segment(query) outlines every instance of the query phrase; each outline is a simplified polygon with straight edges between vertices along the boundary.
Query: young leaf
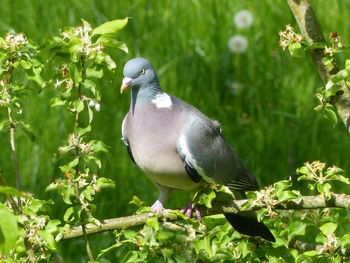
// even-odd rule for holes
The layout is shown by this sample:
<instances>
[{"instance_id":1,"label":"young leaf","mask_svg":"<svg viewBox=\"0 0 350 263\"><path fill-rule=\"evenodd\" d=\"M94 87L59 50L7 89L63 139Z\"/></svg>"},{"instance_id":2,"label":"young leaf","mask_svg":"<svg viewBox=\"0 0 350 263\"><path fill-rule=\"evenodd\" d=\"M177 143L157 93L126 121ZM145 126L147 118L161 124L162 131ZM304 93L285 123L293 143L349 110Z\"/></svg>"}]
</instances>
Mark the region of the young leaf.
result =
<instances>
[{"instance_id":1,"label":"young leaf","mask_svg":"<svg viewBox=\"0 0 350 263\"><path fill-rule=\"evenodd\" d=\"M143 201L138 198L138 197L134 195L132 199L129 203L129 204L133 204L139 207L143 205L144 203Z\"/></svg>"},{"instance_id":2,"label":"young leaf","mask_svg":"<svg viewBox=\"0 0 350 263\"><path fill-rule=\"evenodd\" d=\"M104 46L116 48L120 49L127 53L128 53L128 49L125 43L124 43L120 41L116 40L114 34L106 34L101 36L97 39L96 43L100 43Z\"/></svg>"},{"instance_id":3,"label":"young leaf","mask_svg":"<svg viewBox=\"0 0 350 263\"><path fill-rule=\"evenodd\" d=\"M96 183L96 186L100 189L111 188L115 188L115 182L112 180L108 178L102 177L98 178L98 179Z\"/></svg>"},{"instance_id":4,"label":"young leaf","mask_svg":"<svg viewBox=\"0 0 350 263\"><path fill-rule=\"evenodd\" d=\"M146 222L146 226L147 225L151 227L155 230L157 231L159 230L159 226L158 217L156 216L151 216L153 217L149 217Z\"/></svg>"},{"instance_id":5,"label":"young leaf","mask_svg":"<svg viewBox=\"0 0 350 263\"><path fill-rule=\"evenodd\" d=\"M42 67L33 67L32 70L32 72L27 72L27 78L34 81L35 82L41 87L44 87L45 85L45 83L42 77L41 76Z\"/></svg>"},{"instance_id":6,"label":"young leaf","mask_svg":"<svg viewBox=\"0 0 350 263\"><path fill-rule=\"evenodd\" d=\"M103 76L103 69L97 70L96 67L92 68L90 67L86 69L86 76L89 78L102 78Z\"/></svg>"},{"instance_id":7,"label":"young leaf","mask_svg":"<svg viewBox=\"0 0 350 263\"><path fill-rule=\"evenodd\" d=\"M83 101L82 101L78 99L74 101L73 102L73 106L76 112L79 113L83 111L84 109L84 105Z\"/></svg>"},{"instance_id":8,"label":"young leaf","mask_svg":"<svg viewBox=\"0 0 350 263\"><path fill-rule=\"evenodd\" d=\"M50 100L50 106L52 107L61 106L65 105L67 101L63 100L62 100L59 98L54 98Z\"/></svg>"},{"instance_id":9,"label":"young leaf","mask_svg":"<svg viewBox=\"0 0 350 263\"><path fill-rule=\"evenodd\" d=\"M288 239L290 240L294 237L296 236L305 235L305 231L306 225L304 222L300 221L295 221L289 226L288 235Z\"/></svg>"},{"instance_id":10,"label":"young leaf","mask_svg":"<svg viewBox=\"0 0 350 263\"><path fill-rule=\"evenodd\" d=\"M57 249L57 245L55 240L52 234L44 230L40 230L39 233L39 234L43 239L47 248L48 248L52 251L56 251Z\"/></svg>"},{"instance_id":11,"label":"young leaf","mask_svg":"<svg viewBox=\"0 0 350 263\"><path fill-rule=\"evenodd\" d=\"M296 42L292 43L292 44L288 46L289 51L292 56L297 58L301 57L301 56L303 52L302 47L300 42Z\"/></svg>"},{"instance_id":12,"label":"young leaf","mask_svg":"<svg viewBox=\"0 0 350 263\"><path fill-rule=\"evenodd\" d=\"M59 167L63 173L69 173L72 168L78 165L79 161L79 158L76 158L67 164Z\"/></svg>"},{"instance_id":13,"label":"young leaf","mask_svg":"<svg viewBox=\"0 0 350 263\"><path fill-rule=\"evenodd\" d=\"M0 204L0 254L7 254L10 250L14 248L18 235L18 229L16 217L10 210L6 205Z\"/></svg>"},{"instance_id":14,"label":"young leaf","mask_svg":"<svg viewBox=\"0 0 350 263\"><path fill-rule=\"evenodd\" d=\"M334 106L330 104L326 103L328 104L324 107L323 106L324 111L323 112L323 116L327 119L332 123L333 127L335 127L337 123L337 116L335 112Z\"/></svg>"},{"instance_id":15,"label":"young leaf","mask_svg":"<svg viewBox=\"0 0 350 263\"><path fill-rule=\"evenodd\" d=\"M331 197L331 193L330 188L331 190L331 185L329 183L325 183L323 184L317 183L317 187L316 185L318 192L319 192L325 195L325 196L328 201Z\"/></svg>"},{"instance_id":16,"label":"young leaf","mask_svg":"<svg viewBox=\"0 0 350 263\"><path fill-rule=\"evenodd\" d=\"M29 198L29 197L23 194L16 189L12 187L8 186L0 186L0 193L13 196L17 196L25 198Z\"/></svg>"},{"instance_id":17,"label":"young leaf","mask_svg":"<svg viewBox=\"0 0 350 263\"><path fill-rule=\"evenodd\" d=\"M124 28L128 21L128 18L124 18L126 19L116 20L110 21L103 24L97 27L93 30L92 35L100 35L104 34L115 33L123 28Z\"/></svg>"},{"instance_id":18,"label":"young leaf","mask_svg":"<svg viewBox=\"0 0 350 263\"><path fill-rule=\"evenodd\" d=\"M97 140L93 140L89 142L89 143L91 147L94 152L98 152L102 151L104 152L108 152L108 147L101 141Z\"/></svg>"},{"instance_id":19,"label":"young leaf","mask_svg":"<svg viewBox=\"0 0 350 263\"><path fill-rule=\"evenodd\" d=\"M3 120L5 121L1 121L0 124L0 131L5 127L9 127L11 124L11 122L7 120Z\"/></svg>"},{"instance_id":20,"label":"young leaf","mask_svg":"<svg viewBox=\"0 0 350 263\"><path fill-rule=\"evenodd\" d=\"M336 223L330 222L328 222L324 224L320 227L320 231L325 235L329 235L334 233L338 226Z\"/></svg>"}]
</instances>

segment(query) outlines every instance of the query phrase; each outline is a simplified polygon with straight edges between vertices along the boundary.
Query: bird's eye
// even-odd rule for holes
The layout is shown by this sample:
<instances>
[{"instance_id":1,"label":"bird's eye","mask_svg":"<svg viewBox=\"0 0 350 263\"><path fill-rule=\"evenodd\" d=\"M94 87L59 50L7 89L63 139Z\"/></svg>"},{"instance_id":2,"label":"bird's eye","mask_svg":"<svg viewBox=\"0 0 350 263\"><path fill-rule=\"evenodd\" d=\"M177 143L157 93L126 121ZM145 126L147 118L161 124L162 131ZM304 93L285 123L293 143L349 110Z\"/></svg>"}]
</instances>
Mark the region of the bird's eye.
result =
<instances>
[{"instance_id":1,"label":"bird's eye","mask_svg":"<svg viewBox=\"0 0 350 263\"><path fill-rule=\"evenodd\" d=\"M145 74L145 69L142 69L140 72L141 75Z\"/></svg>"}]
</instances>

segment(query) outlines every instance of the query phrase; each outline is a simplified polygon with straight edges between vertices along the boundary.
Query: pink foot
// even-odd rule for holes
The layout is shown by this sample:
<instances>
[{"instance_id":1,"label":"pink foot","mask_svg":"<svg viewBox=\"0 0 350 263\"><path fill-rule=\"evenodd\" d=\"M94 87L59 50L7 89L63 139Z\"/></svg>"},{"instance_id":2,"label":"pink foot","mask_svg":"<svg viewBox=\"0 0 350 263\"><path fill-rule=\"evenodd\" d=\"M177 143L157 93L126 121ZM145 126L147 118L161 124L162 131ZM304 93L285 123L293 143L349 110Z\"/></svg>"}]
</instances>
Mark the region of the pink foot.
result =
<instances>
[{"instance_id":1,"label":"pink foot","mask_svg":"<svg viewBox=\"0 0 350 263\"><path fill-rule=\"evenodd\" d=\"M188 217L192 218L192 214L194 210L196 216L199 221L202 221L202 217L200 213L200 211L197 206L193 206L193 205L190 201L190 203L181 208L179 211Z\"/></svg>"},{"instance_id":2,"label":"pink foot","mask_svg":"<svg viewBox=\"0 0 350 263\"><path fill-rule=\"evenodd\" d=\"M156 201L151 207L152 210L157 213L161 213L164 209L164 207L161 201L157 200Z\"/></svg>"}]
</instances>

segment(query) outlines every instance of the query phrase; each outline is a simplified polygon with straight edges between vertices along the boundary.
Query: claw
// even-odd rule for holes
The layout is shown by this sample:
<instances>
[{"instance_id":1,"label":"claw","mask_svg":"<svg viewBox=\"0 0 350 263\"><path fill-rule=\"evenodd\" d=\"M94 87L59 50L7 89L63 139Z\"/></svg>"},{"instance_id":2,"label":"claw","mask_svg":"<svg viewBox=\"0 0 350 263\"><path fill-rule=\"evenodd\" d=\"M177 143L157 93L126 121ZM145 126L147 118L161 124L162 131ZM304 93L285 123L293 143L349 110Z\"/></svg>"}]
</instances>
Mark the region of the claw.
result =
<instances>
[{"instance_id":1,"label":"claw","mask_svg":"<svg viewBox=\"0 0 350 263\"><path fill-rule=\"evenodd\" d=\"M190 201L190 203L181 208L179 211L188 217L192 218L193 210L195 213L196 218L200 221L202 221L202 217L200 213L200 211L197 206L193 206L193 205Z\"/></svg>"}]
</instances>

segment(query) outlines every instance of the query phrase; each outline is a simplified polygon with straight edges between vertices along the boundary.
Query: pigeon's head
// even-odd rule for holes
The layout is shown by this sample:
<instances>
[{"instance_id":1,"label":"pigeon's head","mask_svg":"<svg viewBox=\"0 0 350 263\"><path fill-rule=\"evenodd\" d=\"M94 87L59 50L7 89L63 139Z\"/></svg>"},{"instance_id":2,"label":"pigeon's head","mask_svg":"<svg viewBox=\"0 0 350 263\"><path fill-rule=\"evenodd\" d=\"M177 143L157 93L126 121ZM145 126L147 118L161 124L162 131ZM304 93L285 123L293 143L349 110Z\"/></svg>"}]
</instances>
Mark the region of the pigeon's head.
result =
<instances>
[{"instance_id":1,"label":"pigeon's head","mask_svg":"<svg viewBox=\"0 0 350 263\"><path fill-rule=\"evenodd\" d=\"M121 94L126 88L131 87L138 87L147 86L156 82L158 82L156 74L154 69L151 63L147 60L143 58L134 58L126 63L123 71L124 77L120 90Z\"/></svg>"}]
</instances>

